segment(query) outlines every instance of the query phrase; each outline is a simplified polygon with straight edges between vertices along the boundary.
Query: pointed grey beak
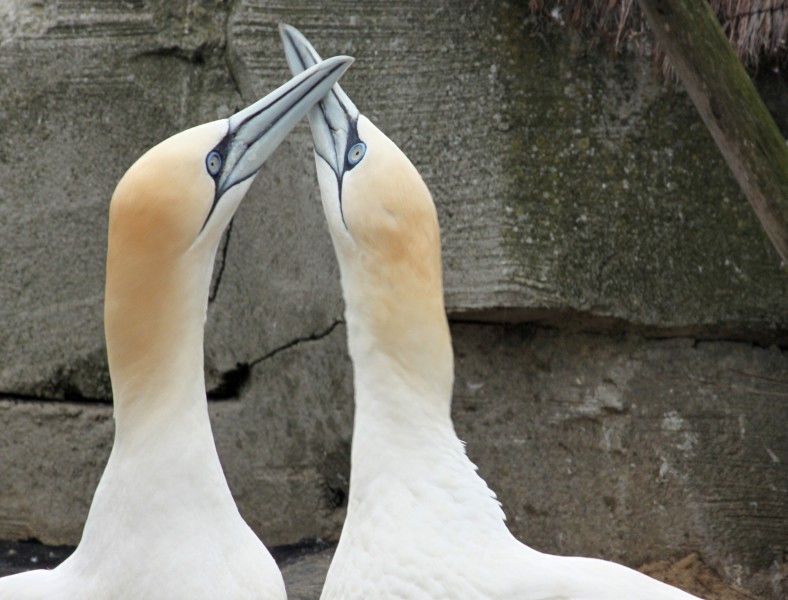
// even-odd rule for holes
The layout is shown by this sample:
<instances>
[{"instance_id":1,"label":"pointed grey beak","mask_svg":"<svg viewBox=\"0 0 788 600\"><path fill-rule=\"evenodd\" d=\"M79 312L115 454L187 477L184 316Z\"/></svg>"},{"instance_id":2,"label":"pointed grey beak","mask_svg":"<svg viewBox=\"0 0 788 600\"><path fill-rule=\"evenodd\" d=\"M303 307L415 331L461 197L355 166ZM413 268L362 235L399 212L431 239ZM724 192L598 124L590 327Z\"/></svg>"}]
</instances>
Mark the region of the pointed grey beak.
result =
<instances>
[{"instance_id":1,"label":"pointed grey beak","mask_svg":"<svg viewBox=\"0 0 788 600\"><path fill-rule=\"evenodd\" d=\"M206 220L206 224L220 197L233 186L254 176L295 125L331 88L352 63L354 58L339 55L322 62L316 60L305 70L300 70L295 77L260 100L228 118L228 132L218 145L206 157L206 167L214 180L216 189L212 208Z\"/></svg>"},{"instance_id":2,"label":"pointed grey beak","mask_svg":"<svg viewBox=\"0 0 788 600\"><path fill-rule=\"evenodd\" d=\"M357 132L358 110L339 85L335 84L327 95L309 111L308 116L315 144L315 152L331 167L340 183L344 172L354 165L347 160L348 150L360 141ZM319 62L321 58L309 41L296 29L290 25L281 24L279 28L285 51L287 61L292 73L299 73Z\"/></svg>"}]
</instances>

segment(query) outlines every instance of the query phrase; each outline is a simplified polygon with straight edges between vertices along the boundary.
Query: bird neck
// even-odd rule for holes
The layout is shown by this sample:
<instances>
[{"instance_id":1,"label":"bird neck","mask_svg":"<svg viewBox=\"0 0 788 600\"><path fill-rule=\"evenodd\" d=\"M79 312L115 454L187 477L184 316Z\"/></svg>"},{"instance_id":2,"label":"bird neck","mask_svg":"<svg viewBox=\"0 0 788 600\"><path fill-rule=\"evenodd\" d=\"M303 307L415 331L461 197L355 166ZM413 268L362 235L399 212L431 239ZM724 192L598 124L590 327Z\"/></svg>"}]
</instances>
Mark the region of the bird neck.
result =
<instances>
[{"instance_id":1,"label":"bird neck","mask_svg":"<svg viewBox=\"0 0 788 600\"><path fill-rule=\"evenodd\" d=\"M345 300L349 351L353 362L357 405L357 412L397 421L450 421L450 407L453 382L453 356L449 329L444 307L440 277L430 282L409 281L407 287L401 282L394 284L378 273L367 270L355 272L346 268L341 275Z\"/></svg>"},{"instance_id":2,"label":"bird neck","mask_svg":"<svg viewBox=\"0 0 788 600\"><path fill-rule=\"evenodd\" d=\"M449 329L444 304L439 252L414 254L413 261L394 262L339 253L349 346L354 371L355 407L347 522L358 531L376 531L389 525L367 521L388 513L399 517L390 524L422 540L430 537L429 531L445 521L447 506L453 511L452 524L458 532L467 533L468 529L489 531L507 537L503 514L492 493L476 472L454 430L450 412L453 383L453 356Z\"/></svg>"},{"instance_id":3,"label":"bird neck","mask_svg":"<svg viewBox=\"0 0 788 600\"><path fill-rule=\"evenodd\" d=\"M168 545L167 540L194 539L196 523L201 529L198 535L220 540L232 530L246 529L236 509L217 454L208 414L203 371L203 330L212 265L205 256L151 257L116 252L110 243L105 304L105 328L115 414L115 437L110 457L93 498L81 541L70 561L74 568L95 570L97 564L122 564L132 570L139 568L140 552L149 553Z\"/></svg>"},{"instance_id":4,"label":"bird neck","mask_svg":"<svg viewBox=\"0 0 788 600\"><path fill-rule=\"evenodd\" d=\"M176 257L166 257L147 265L145 260L127 261L121 271L108 269L105 305L105 325L107 348L115 411L117 439L154 427L180 420L189 412L207 416L203 363L203 332L212 264L187 254Z\"/></svg>"},{"instance_id":5,"label":"bird neck","mask_svg":"<svg viewBox=\"0 0 788 600\"><path fill-rule=\"evenodd\" d=\"M354 367L355 413L353 452L355 472L362 481L363 463L372 466L386 464L387 457L402 455L406 449L419 448L427 452L436 439L456 440L450 414L453 379L453 356L447 318L445 313L439 265L424 278L406 265L384 265L381 261L374 260L365 262L342 262L342 284L345 301L349 351Z\"/></svg>"},{"instance_id":6,"label":"bird neck","mask_svg":"<svg viewBox=\"0 0 788 600\"><path fill-rule=\"evenodd\" d=\"M400 332L395 343L377 334L378 326L369 314L357 309L351 300L347 308L348 342L354 369L355 411L351 457L351 474L347 519L351 526L366 530L385 528L390 524L369 523L367 519L386 513L399 516L391 524L420 539L428 538L438 524L447 522L446 509L451 510L451 523L457 532L486 531L491 535L508 537L501 508L465 453L464 445L456 435L450 413L453 373L453 358L445 313L435 310L429 319L414 317L416 306L407 307L394 321ZM404 515L402 506L409 506Z\"/></svg>"}]
</instances>

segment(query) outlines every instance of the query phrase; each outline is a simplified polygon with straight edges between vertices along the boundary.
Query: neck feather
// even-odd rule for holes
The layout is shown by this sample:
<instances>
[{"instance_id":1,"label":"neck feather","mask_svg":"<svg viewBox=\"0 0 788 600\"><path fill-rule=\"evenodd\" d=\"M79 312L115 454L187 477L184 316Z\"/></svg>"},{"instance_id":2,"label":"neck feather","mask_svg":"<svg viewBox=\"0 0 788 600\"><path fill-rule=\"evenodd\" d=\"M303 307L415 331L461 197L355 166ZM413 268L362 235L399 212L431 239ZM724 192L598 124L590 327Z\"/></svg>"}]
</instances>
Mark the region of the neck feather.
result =
<instances>
[{"instance_id":1,"label":"neck feather","mask_svg":"<svg viewBox=\"0 0 788 600\"><path fill-rule=\"evenodd\" d=\"M394 347L389 338L377 334L368 314L355 309L352 303L347 306L348 340L354 367L355 413L351 461L351 477L347 520L350 526L372 531L390 525L372 524L364 520L372 515L389 513L398 516L396 526L408 530L414 538L427 539L436 527L446 535L439 524L450 523L456 532L481 531L488 535L509 537L499 503L466 455L464 445L456 435L450 413L453 376L453 358L445 313L436 311L430 320L424 318L396 319L400 334ZM400 502L410 507L404 514Z\"/></svg>"},{"instance_id":2,"label":"neck feather","mask_svg":"<svg viewBox=\"0 0 788 600\"><path fill-rule=\"evenodd\" d=\"M203 367L203 330L207 305L207 297L212 265L203 268L198 256L188 254L151 260L114 256L109 248L105 309L105 330L117 425L119 436L127 428L147 422L160 422L170 414L174 419L187 408L205 411L205 393Z\"/></svg>"},{"instance_id":3,"label":"neck feather","mask_svg":"<svg viewBox=\"0 0 788 600\"><path fill-rule=\"evenodd\" d=\"M414 538L427 539L436 524L446 523L445 508L452 509L452 526L456 532L467 533L469 527L505 537L509 536L499 504L466 455L464 446L455 433L450 413L453 382L453 356L449 329L444 306L439 252L433 252L430 260L396 265L382 261L340 261L345 302L349 349L354 369L355 411L347 526L374 532L389 525L365 521L372 515L397 514L396 527L407 529ZM403 504L410 507L403 514Z\"/></svg>"},{"instance_id":4,"label":"neck feather","mask_svg":"<svg viewBox=\"0 0 788 600\"><path fill-rule=\"evenodd\" d=\"M450 335L442 297L442 286L439 280L428 285L413 281L407 289L401 285L387 285L370 272L352 273L343 270L343 280L349 348L354 367L357 404L357 411L368 411L405 420L449 419L453 377L453 357Z\"/></svg>"}]
</instances>

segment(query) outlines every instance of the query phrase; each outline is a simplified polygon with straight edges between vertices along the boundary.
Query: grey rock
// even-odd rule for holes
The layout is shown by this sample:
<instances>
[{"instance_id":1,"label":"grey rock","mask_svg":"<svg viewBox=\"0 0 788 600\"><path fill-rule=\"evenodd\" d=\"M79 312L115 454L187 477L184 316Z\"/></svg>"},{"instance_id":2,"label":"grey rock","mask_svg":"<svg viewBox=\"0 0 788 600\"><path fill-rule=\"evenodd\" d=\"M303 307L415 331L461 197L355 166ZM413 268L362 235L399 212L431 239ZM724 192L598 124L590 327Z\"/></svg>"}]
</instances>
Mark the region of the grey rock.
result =
<instances>
[{"instance_id":1,"label":"grey rock","mask_svg":"<svg viewBox=\"0 0 788 600\"><path fill-rule=\"evenodd\" d=\"M11 0L0 5L0 418L0 539L38 538L47 543L76 543L112 441L111 395L101 326L107 208L116 180L142 152L175 132L234 112L289 78L276 30L279 21L299 26L325 56L344 52L358 58L342 84L361 110L402 147L422 173L438 205L443 233L446 297L457 344L456 422L471 457L503 501L514 534L543 551L603 556L633 565L698 551L713 568L768 598L780 598L779 573L786 549L786 397L788 328L788 278L685 94L662 84L633 54L613 58L567 30L529 17L524 3L421 1L314 6L306 2L184 0L116 3L39 3ZM320 207L308 127L302 123L258 175L217 256L206 333L206 368L216 442L241 512L270 547L318 538L336 541L344 518L352 421L352 380L345 345L338 271ZM537 322L539 327L472 324L462 321Z\"/></svg>"},{"instance_id":2,"label":"grey rock","mask_svg":"<svg viewBox=\"0 0 788 600\"><path fill-rule=\"evenodd\" d=\"M335 550L335 545L320 544L312 547L308 546L293 556L282 559L274 553L284 578L287 590L288 600L319 600L328 569Z\"/></svg>"},{"instance_id":3,"label":"grey rock","mask_svg":"<svg viewBox=\"0 0 788 600\"><path fill-rule=\"evenodd\" d=\"M103 350L102 305L107 209L115 183L136 158L153 145L179 130L227 115L242 103L223 60L224 14L186 2L100 4L87 11L82 3L40 4L12 0L0 10L0 81L0 233L4 246L0 280L0 390L45 398L109 398L110 392Z\"/></svg>"},{"instance_id":4,"label":"grey rock","mask_svg":"<svg viewBox=\"0 0 788 600\"><path fill-rule=\"evenodd\" d=\"M783 350L726 342L698 342L690 339L656 340L587 335L564 335L545 329L467 326L454 328L457 370L453 409L458 435L467 441L468 453L501 500L512 531L535 548L555 553L600 556L634 566L656 560L658 556L677 557L698 550L706 563L731 580L748 585L762 597L778 597L779 571L788 531L785 515L788 480L784 458L788 452L788 435L784 426L788 417L788 354Z\"/></svg>"},{"instance_id":5,"label":"grey rock","mask_svg":"<svg viewBox=\"0 0 788 600\"><path fill-rule=\"evenodd\" d=\"M270 65L259 58L277 52L276 22L294 21L324 55L349 52L360 59L341 83L359 107L403 148L422 173L438 204L443 229L447 303L453 316L511 321L541 319L556 323L600 321L607 327L612 321L675 332L704 331L719 334L784 339L788 282L744 198L738 190L696 112L684 94L666 90L645 65L627 56L609 60L560 28L534 24L523 3L402 2L383 12L363 3L343 11L309 11L306 1L276 8L260 0L237 2L228 25L235 62L244 64L249 75L265 76Z\"/></svg>"},{"instance_id":6,"label":"grey rock","mask_svg":"<svg viewBox=\"0 0 788 600\"><path fill-rule=\"evenodd\" d=\"M457 371L453 411L458 435L467 442L469 455L501 500L514 535L545 552L605 557L633 566L698 551L709 566L731 581L748 586L765 598L780 597L772 583L788 538L785 511L786 484L788 364L786 352L740 343L562 333L537 326L453 325ZM298 343L253 366L239 401L212 402L211 415L220 456L241 512L269 547L314 538L337 540L343 521L348 487L352 386L342 324L320 339ZM0 424L4 430L0 480L14 483L0 491L0 539L18 539L33 535L49 543L75 543L111 442L110 407L59 405L0 401Z\"/></svg>"},{"instance_id":7,"label":"grey rock","mask_svg":"<svg viewBox=\"0 0 788 600\"><path fill-rule=\"evenodd\" d=\"M347 493L349 466L349 443L352 425L351 372L344 341L344 327L339 325L321 339L296 344L253 366L240 400L214 403L212 407L212 422L220 457L241 513L269 546L297 543L303 539L337 539L344 515L343 508Z\"/></svg>"},{"instance_id":8,"label":"grey rock","mask_svg":"<svg viewBox=\"0 0 788 600\"><path fill-rule=\"evenodd\" d=\"M109 455L113 434L112 409L106 405L1 400L0 405L0 514L0 540L38 539L50 544L75 544L79 541L93 494Z\"/></svg>"},{"instance_id":9,"label":"grey rock","mask_svg":"<svg viewBox=\"0 0 788 600\"><path fill-rule=\"evenodd\" d=\"M49 399L110 397L100 323L107 206L114 184L134 159L156 142L183 128L229 114L288 78L275 27L280 20L300 25L325 55L348 51L360 59L343 83L358 105L410 155L432 190L442 218L448 308L453 317L510 321L535 320L600 329L654 329L661 335L685 334L785 342L788 281L686 96L666 89L632 56L611 59L561 29L534 23L519 5L406 1L381 12L371 3L312 12L304 2L281 7L262 2L188 2L105 5L86 11L81 4L39 5L13 0L1 10L0 76L0 231L5 247L0 298L0 391ZM342 315L337 270L319 208L306 123L301 125L271 160L248 196L218 263L208 329L209 387L219 386L223 374L297 338L319 333Z\"/></svg>"}]
</instances>

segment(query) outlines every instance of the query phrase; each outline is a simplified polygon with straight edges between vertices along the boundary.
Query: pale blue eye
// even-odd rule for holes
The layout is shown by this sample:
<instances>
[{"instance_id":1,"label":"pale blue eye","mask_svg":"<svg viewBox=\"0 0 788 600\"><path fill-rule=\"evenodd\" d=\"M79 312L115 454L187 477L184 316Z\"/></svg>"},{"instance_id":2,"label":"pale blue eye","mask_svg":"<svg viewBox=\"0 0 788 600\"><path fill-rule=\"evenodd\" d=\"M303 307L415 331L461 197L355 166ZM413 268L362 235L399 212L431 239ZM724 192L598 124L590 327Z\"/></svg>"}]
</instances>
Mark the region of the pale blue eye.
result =
<instances>
[{"instance_id":1,"label":"pale blue eye","mask_svg":"<svg viewBox=\"0 0 788 600\"><path fill-rule=\"evenodd\" d=\"M366 151L366 145L362 142L358 142L351 147L348 152L347 157L348 163L351 165L356 165L363 158Z\"/></svg>"},{"instance_id":2,"label":"pale blue eye","mask_svg":"<svg viewBox=\"0 0 788 600\"><path fill-rule=\"evenodd\" d=\"M222 158L220 154L216 151L211 151L208 155L206 159L206 166L208 171L211 176L216 176L220 170L222 165Z\"/></svg>"}]
</instances>

